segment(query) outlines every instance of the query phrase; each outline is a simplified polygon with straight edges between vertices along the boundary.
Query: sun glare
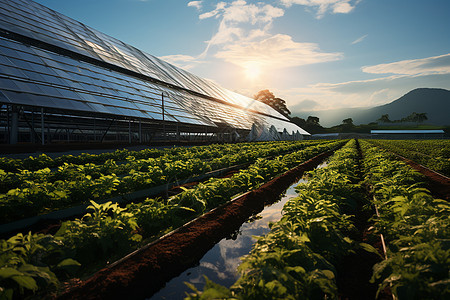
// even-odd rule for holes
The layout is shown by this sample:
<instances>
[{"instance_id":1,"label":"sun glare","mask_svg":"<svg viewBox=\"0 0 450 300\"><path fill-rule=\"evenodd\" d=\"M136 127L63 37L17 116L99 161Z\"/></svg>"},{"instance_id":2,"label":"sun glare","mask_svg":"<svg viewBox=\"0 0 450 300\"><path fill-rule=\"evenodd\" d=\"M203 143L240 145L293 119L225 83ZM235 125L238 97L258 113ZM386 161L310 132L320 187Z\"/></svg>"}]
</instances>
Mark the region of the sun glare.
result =
<instances>
[{"instance_id":1,"label":"sun glare","mask_svg":"<svg viewBox=\"0 0 450 300\"><path fill-rule=\"evenodd\" d=\"M261 73L261 67L257 64L252 63L247 65L244 70L245 74L248 79L253 81L259 78L259 77Z\"/></svg>"}]
</instances>

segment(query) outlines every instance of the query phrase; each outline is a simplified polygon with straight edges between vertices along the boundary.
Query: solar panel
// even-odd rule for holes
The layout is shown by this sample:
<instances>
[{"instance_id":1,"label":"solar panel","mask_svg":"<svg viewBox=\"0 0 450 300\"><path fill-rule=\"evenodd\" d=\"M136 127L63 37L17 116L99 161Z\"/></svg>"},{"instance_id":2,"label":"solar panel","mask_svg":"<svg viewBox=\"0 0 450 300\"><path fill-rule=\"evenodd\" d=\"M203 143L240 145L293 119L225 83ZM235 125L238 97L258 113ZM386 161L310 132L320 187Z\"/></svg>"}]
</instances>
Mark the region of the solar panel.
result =
<instances>
[{"instance_id":1,"label":"solar panel","mask_svg":"<svg viewBox=\"0 0 450 300\"><path fill-rule=\"evenodd\" d=\"M131 116L143 118L162 119L162 94L164 93L164 106L168 116L163 119L194 124L212 126L216 123L224 123L235 128L250 129L253 123L275 125L279 130L291 128L296 131L299 127L289 122L287 118L268 105L228 90L214 83L201 78L85 25L35 2L22 0L0 0L0 28L67 50L99 62L93 63L87 59L78 60L68 56L49 51L5 38L0 38L0 87L4 92L4 97L0 97L1 101L26 105L33 105L46 107L54 105L67 109ZM125 73L129 71L167 83L167 86ZM125 69L126 72L104 67L100 62L107 63ZM228 105L210 100L208 96L232 104Z\"/></svg>"},{"instance_id":2,"label":"solar panel","mask_svg":"<svg viewBox=\"0 0 450 300\"><path fill-rule=\"evenodd\" d=\"M144 81L134 80L134 88L130 87L126 77L88 63L76 61L48 51L45 56L39 56L46 51L41 50L35 51L36 47L18 47L18 42L0 38L0 53L4 55L0 61L0 88L4 90L9 102L19 104L95 112L126 115L123 110L112 109L113 107L125 109L129 116L162 119L161 93L169 91L161 89L158 96L157 90L148 88ZM184 122L202 125L208 125L194 115L181 109L176 103L168 100L165 104L166 110L177 109L171 112L176 121L177 114L183 118ZM140 110L150 113L146 114L139 111ZM78 102L84 102L84 104L75 104Z\"/></svg>"}]
</instances>

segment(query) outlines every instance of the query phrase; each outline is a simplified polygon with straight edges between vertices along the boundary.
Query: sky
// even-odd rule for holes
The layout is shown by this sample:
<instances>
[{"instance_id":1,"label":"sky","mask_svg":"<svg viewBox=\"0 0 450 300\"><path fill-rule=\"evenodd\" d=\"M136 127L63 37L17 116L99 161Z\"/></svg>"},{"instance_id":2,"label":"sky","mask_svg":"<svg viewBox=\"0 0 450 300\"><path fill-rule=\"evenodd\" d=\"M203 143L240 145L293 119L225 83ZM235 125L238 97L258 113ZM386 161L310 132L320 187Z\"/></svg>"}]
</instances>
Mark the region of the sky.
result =
<instances>
[{"instance_id":1,"label":"sky","mask_svg":"<svg viewBox=\"0 0 450 300\"><path fill-rule=\"evenodd\" d=\"M224 1L202 0L198 1L164 0L36 0L40 3L98 30L163 59L201 77L211 80L230 90L252 97L261 89L268 89L277 96L285 100L293 116L304 111L324 110L353 107L371 107L391 102L413 89L425 87L450 89L450 0L320 0Z\"/></svg>"}]
</instances>

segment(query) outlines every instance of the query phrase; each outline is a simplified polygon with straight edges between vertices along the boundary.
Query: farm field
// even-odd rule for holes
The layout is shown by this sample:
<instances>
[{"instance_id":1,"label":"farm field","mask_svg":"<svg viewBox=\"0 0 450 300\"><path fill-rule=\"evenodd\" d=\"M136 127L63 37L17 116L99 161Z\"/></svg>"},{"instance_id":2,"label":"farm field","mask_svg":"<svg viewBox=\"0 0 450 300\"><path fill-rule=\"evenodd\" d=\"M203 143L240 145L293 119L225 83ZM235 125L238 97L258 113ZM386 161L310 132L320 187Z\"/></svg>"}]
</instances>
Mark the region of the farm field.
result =
<instances>
[{"instance_id":1,"label":"farm field","mask_svg":"<svg viewBox=\"0 0 450 300\"><path fill-rule=\"evenodd\" d=\"M86 214L57 222L58 226L53 232L26 231L8 236L1 240L0 275L1 296L6 299L55 296L69 288L66 298L77 294L78 278L86 280L91 274L171 231L221 205L240 194L256 189L273 178L322 153L334 152L325 167L308 173L306 182L296 188L298 195L283 206L283 219L271 225L271 231L259 239L238 269L242 277L233 286L223 287L207 279L204 291L195 289L189 297L209 299L207 295L257 299L261 297L306 299L328 297L373 298L394 295L400 299L418 299L439 297L450 293L447 282L449 266L448 256L449 250L445 240L449 236L448 221L450 207L447 201L438 199L427 188L427 178L400 161L392 154L374 145L374 141L319 141L247 143L230 145L218 145L133 152L124 150L96 155L69 156L52 159L44 155L23 160L4 159L1 186L2 223L13 221L87 202ZM242 166L225 177L215 176L193 185L168 198L144 198L121 204L108 201L118 195L125 195L175 179L187 179L217 169L235 165ZM83 193L66 183L80 181L85 185ZM427 142L427 147L438 152L439 141ZM45 186L34 194L31 186ZM95 187L104 189L103 193L95 192ZM13 198L19 191L25 196ZM358 262L349 268L349 261ZM114 178L111 184L105 178Z\"/></svg>"},{"instance_id":2,"label":"farm field","mask_svg":"<svg viewBox=\"0 0 450 300\"><path fill-rule=\"evenodd\" d=\"M52 159L44 154L37 157L21 160L4 158L0 163L0 217L1 223L10 222L19 218L24 218L84 203L89 203L89 200L104 201L115 196L121 196L137 191L150 188L202 174L215 170L241 164L254 163L258 158L272 156L303 148L318 142L302 142L300 143L278 143L275 147L270 143L252 144L248 143L235 145L220 145L186 148L179 147L161 150L149 149L136 152L124 150L96 155L85 154L77 157L69 156L61 156L56 159Z\"/></svg>"},{"instance_id":3,"label":"farm field","mask_svg":"<svg viewBox=\"0 0 450 300\"><path fill-rule=\"evenodd\" d=\"M178 163L179 172L186 171L189 160L182 158L193 157L204 167L220 166L252 161L250 165L227 178L212 178L180 193L166 200L156 199L148 199L121 207L116 203L107 202L103 204L98 204L92 201L87 213L83 217L63 222L58 231L53 236L37 233L18 234L2 242L2 270L5 295L9 297L14 294L27 295L55 290L58 282L79 274L89 274L106 263L117 259L158 236L179 226L198 215L228 200L234 195L253 189L276 175L281 173L318 154L338 147L343 142L337 141L329 142L287 142L234 145L243 149L237 152L233 145L227 145L218 150L211 147L188 148L188 151L180 150L184 156L171 157L167 154L160 156L161 160L156 160L159 165L152 165L156 159L143 159L135 164L136 159L128 157L125 167L145 175L154 173L135 170L136 165L149 169L158 167L163 163L167 170L175 169L171 162ZM12 201L2 201L2 205L18 205L12 210L18 210L25 205L35 205L31 198ZM76 181L79 177L94 181L94 176L87 175L83 164L80 168L74 168L77 172L72 180ZM41 177L37 176L37 181L41 179L50 185L49 180L54 172L47 172ZM64 197L53 199L56 208ZM200 171L196 169L182 176L191 176ZM97 169L99 178L116 174L104 175ZM102 167L102 165L88 165L93 169ZM12 170L4 173L10 175L18 174ZM28 173L40 175L40 170ZM13 161L16 165L25 162ZM24 184L29 184L30 180L24 180ZM264 159L258 157L274 156ZM223 152L230 153L228 157ZM91 200L86 196L85 201Z\"/></svg>"},{"instance_id":4,"label":"farm field","mask_svg":"<svg viewBox=\"0 0 450 300\"><path fill-rule=\"evenodd\" d=\"M0 300L144 299L148 300L215 299L254 300L269 299L397 300L450 299L450 58L448 37L450 0L435 0L431 6L419 1L364 1L356 0L208 1L84 1L0 0Z\"/></svg>"},{"instance_id":5,"label":"farm field","mask_svg":"<svg viewBox=\"0 0 450 300\"><path fill-rule=\"evenodd\" d=\"M412 160L448 177L450 176L450 140L410 140L406 141L402 140L370 140L371 143L382 148Z\"/></svg>"},{"instance_id":6,"label":"farm field","mask_svg":"<svg viewBox=\"0 0 450 300\"><path fill-rule=\"evenodd\" d=\"M258 239L249 255L245 256L238 270L241 275L240 279L230 287L221 286L207 279L203 291L194 288L188 299L208 299L209 295L219 298L248 299L268 298L273 299L333 299L343 297L353 299L389 298L400 299L446 299L450 294L448 275L450 264L448 257L449 249L446 240L448 236L450 206L447 201L433 198L429 191L424 188L426 179L394 156L366 141L357 142L353 140L331 157L326 168L316 170L308 174L308 182L297 186L298 197L287 202L283 209L284 213L281 220L271 225L271 231Z\"/></svg>"}]
</instances>

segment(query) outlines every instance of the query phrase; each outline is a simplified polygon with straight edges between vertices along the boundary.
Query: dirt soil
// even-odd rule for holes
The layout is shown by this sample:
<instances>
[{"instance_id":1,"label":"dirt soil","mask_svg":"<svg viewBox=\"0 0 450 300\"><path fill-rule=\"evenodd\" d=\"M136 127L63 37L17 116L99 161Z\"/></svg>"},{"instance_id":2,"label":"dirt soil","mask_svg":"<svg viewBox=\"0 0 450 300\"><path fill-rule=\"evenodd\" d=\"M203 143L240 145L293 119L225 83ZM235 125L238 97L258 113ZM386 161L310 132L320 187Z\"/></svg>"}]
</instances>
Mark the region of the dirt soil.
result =
<instances>
[{"instance_id":1,"label":"dirt soil","mask_svg":"<svg viewBox=\"0 0 450 300\"><path fill-rule=\"evenodd\" d=\"M427 177L429 181L428 183L428 187L432 194L441 199L450 200L450 179L423 166L413 161L403 157L400 157L403 161Z\"/></svg>"},{"instance_id":2,"label":"dirt soil","mask_svg":"<svg viewBox=\"0 0 450 300\"><path fill-rule=\"evenodd\" d=\"M73 286L63 294L59 295L58 299L132 299L149 297L161 288L167 281L181 273L188 268L197 264L204 254L223 238L234 232L252 215L262 210L264 206L277 200L281 194L293 183L301 177L305 171L311 170L333 152L329 151L315 157L280 176L268 182L259 188L243 195L229 203L209 212L160 239L136 251L119 261L95 273L92 277Z\"/></svg>"}]
</instances>

